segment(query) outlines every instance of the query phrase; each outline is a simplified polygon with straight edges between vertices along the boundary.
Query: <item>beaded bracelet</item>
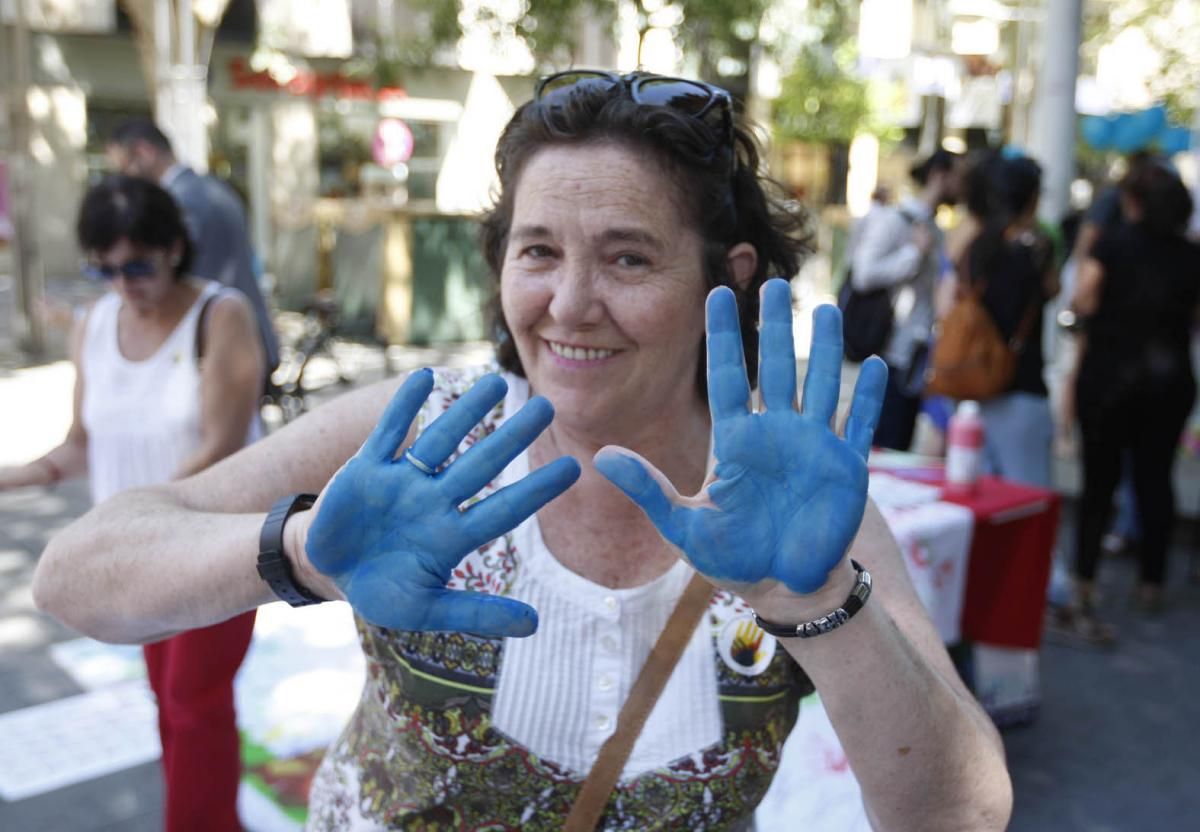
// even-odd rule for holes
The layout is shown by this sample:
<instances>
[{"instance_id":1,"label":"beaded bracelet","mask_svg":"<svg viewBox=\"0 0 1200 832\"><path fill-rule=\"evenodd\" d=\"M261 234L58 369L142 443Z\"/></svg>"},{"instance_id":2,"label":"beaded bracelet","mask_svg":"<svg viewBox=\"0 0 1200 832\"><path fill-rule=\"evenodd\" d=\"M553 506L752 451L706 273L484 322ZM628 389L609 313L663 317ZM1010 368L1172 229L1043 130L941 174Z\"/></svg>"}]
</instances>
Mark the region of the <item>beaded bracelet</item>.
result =
<instances>
[{"instance_id":1,"label":"beaded bracelet","mask_svg":"<svg viewBox=\"0 0 1200 832\"><path fill-rule=\"evenodd\" d=\"M759 628L776 637L789 638L810 638L827 633L840 627L852 618L863 607L870 596L872 588L872 579L870 573L860 564L852 559L851 564L857 573L857 580L849 596L842 606L822 617L796 625L785 625L766 621L755 612L755 622Z\"/></svg>"}]
</instances>

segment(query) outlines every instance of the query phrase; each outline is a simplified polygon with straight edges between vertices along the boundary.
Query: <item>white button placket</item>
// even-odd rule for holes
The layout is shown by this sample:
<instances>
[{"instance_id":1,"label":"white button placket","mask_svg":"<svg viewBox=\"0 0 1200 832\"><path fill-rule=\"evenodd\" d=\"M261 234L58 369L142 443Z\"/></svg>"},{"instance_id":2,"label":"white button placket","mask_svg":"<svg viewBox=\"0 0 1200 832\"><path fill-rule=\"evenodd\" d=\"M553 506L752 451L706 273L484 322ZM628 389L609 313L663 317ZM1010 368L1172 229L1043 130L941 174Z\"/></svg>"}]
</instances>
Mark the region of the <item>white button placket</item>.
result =
<instances>
[{"instance_id":1,"label":"white button placket","mask_svg":"<svg viewBox=\"0 0 1200 832\"><path fill-rule=\"evenodd\" d=\"M593 754L598 753L599 749L615 730L617 717L621 706L619 699L621 684L621 657L620 602L615 596L607 595L602 602L604 610L598 623L597 632L598 637L595 651L591 678L589 682L591 710L589 745Z\"/></svg>"}]
</instances>

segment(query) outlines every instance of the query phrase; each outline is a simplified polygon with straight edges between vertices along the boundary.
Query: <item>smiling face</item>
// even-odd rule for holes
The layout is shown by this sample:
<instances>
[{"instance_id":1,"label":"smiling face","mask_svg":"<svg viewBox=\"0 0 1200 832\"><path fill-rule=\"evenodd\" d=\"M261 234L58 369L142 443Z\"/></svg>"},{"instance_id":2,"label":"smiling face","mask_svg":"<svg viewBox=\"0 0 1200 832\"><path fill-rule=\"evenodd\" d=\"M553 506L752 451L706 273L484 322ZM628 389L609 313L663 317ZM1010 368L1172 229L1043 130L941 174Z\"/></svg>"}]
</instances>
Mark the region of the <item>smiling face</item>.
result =
<instances>
[{"instance_id":1,"label":"smiling face","mask_svg":"<svg viewBox=\"0 0 1200 832\"><path fill-rule=\"evenodd\" d=\"M645 155L611 143L545 147L529 159L516 184L511 227L501 273L501 302L524 368L534 392L547 396L556 407L556 422L584 431L604 433L640 428L658 418L666 424L684 408L703 407L695 382L704 330L703 305L707 293L702 264L702 240L681 212L675 186Z\"/></svg>"}]
</instances>

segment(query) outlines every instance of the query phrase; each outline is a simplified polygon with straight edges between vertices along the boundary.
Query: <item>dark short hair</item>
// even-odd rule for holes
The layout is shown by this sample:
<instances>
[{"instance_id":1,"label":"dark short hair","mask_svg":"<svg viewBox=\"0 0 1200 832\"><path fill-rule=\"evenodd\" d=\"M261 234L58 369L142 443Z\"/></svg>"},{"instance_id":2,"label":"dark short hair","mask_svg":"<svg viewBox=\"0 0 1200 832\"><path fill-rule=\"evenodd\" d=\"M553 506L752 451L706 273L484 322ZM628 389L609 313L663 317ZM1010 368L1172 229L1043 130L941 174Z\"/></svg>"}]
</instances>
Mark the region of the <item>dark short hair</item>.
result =
<instances>
[{"instance_id":1,"label":"dark short hair","mask_svg":"<svg viewBox=\"0 0 1200 832\"><path fill-rule=\"evenodd\" d=\"M971 214L983 221L996 220L1006 225L1029 209L1041 193L1042 168L1034 159L1025 156L1009 157L994 151L987 151L971 158L966 177L966 207Z\"/></svg>"},{"instance_id":2,"label":"dark short hair","mask_svg":"<svg viewBox=\"0 0 1200 832\"><path fill-rule=\"evenodd\" d=\"M173 155L172 147L168 138L154 122L145 118L135 118L124 121L113 130L109 138L109 144L116 144L124 147L128 147L139 141L146 142L161 152Z\"/></svg>"},{"instance_id":3,"label":"dark short hair","mask_svg":"<svg viewBox=\"0 0 1200 832\"><path fill-rule=\"evenodd\" d=\"M737 298L747 370L752 384L756 381L758 339L759 289L769 277L793 278L812 246L812 228L807 210L785 196L784 189L766 177L760 168L760 150L748 126L737 119L732 132L734 146L722 155L700 150L729 144L722 129L667 106L635 103L620 85L607 86L580 84L550 101L534 100L520 106L503 131L494 156L501 187L493 207L481 219L481 241L485 258L496 281L497 295L492 307L497 356L502 368L523 376L525 372L499 301L499 284L512 221L515 190L524 167L537 152L548 147L611 143L639 152L654 160L675 187L672 196L683 217L704 241L704 276L708 287L730 286ZM744 289L735 286L726 261L727 251L741 241L754 245L758 259L756 270ZM703 332L696 335L701 357L697 382L702 392L706 386Z\"/></svg>"},{"instance_id":4,"label":"dark short hair","mask_svg":"<svg viewBox=\"0 0 1200 832\"><path fill-rule=\"evenodd\" d=\"M106 252L123 239L145 248L166 250L182 241L182 256L173 271L177 280L188 274L193 256L193 248L179 208L171 195L158 185L139 178L113 174L106 177L87 191L80 206L76 227L78 243L85 252Z\"/></svg>"},{"instance_id":5,"label":"dark short hair","mask_svg":"<svg viewBox=\"0 0 1200 832\"><path fill-rule=\"evenodd\" d=\"M915 164L910 168L910 176L918 185L925 186L931 174L937 171L947 171L952 170L956 163L963 157L959 154L942 148L938 148L926 158Z\"/></svg>"},{"instance_id":6,"label":"dark short hair","mask_svg":"<svg viewBox=\"0 0 1200 832\"><path fill-rule=\"evenodd\" d=\"M1000 152L988 150L972 156L966 175L966 206L969 212L980 224L979 232L967 249L966 258L971 276L997 274L1008 249L1007 236L1008 229L1033 206L1040 195L1043 169L1035 160L1024 156L1007 156Z\"/></svg>"},{"instance_id":7,"label":"dark short hair","mask_svg":"<svg viewBox=\"0 0 1200 832\"><path fill-rule=\"evenodd\" d=\"M1193 211L1194 203L1188 190L1177 173L1161 160L1144 160L1139 164L1131 164L1129 171L1120 184L1121 191L1136 201L1141 209L1142 216L1139 224L1153 235L1160 236L1172 236L1182 234L1185 230Z\"/></svg>"}]
</instances>

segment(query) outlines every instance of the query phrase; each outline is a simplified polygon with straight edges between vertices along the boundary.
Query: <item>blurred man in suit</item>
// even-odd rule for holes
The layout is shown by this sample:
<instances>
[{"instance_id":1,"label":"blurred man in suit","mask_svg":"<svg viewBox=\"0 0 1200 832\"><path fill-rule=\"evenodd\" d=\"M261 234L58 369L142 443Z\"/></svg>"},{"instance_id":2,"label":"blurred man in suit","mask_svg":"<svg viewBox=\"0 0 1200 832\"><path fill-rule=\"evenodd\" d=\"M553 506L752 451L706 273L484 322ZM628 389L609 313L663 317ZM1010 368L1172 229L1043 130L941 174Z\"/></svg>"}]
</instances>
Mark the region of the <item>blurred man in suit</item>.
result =
<instances>
[{"instance_id":1,"label":"blurred man in suit","mask_svg":"<svg viewBox=\"0 0 1200 832\"><path fill-rule=\"evenodd\" d=\"M268 310L254 273L252 249L248 234L245 212L239 197L228 185L211 176L203 175L178 162L167 137L151 120L135 119L123 123L111 135L106 152L114 168L123 174L153 181L168 191L181 207L195 248L191 271L193 275L217 281L237 289L247 296L254 309L265 353L268 373L279 364L279 348Z\"/></svg>"}]
</instances>

